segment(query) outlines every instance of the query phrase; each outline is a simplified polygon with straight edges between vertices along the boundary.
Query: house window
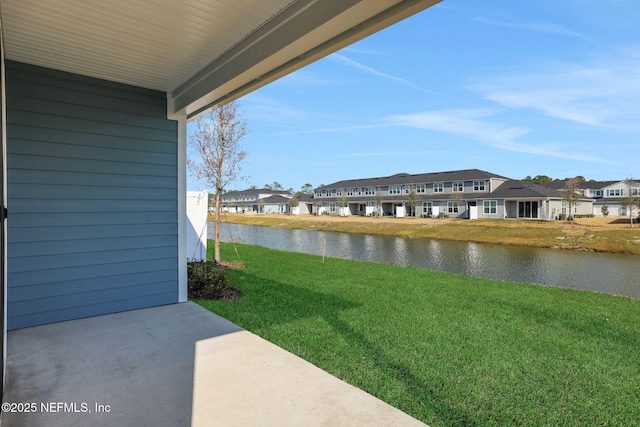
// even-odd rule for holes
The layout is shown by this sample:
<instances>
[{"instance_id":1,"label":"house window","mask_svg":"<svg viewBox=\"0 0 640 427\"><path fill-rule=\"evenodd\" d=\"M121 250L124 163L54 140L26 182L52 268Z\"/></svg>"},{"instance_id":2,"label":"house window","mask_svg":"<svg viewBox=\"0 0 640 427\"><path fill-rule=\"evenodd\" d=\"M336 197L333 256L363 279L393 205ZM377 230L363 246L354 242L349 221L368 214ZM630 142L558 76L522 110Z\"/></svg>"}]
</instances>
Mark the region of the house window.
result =
<instances>
[{"instance_id":1,"label":"house window","mask_svg":"<svg viewBox=\"0 0 640 427\"><path fill-rule=\"evenodd\" d=\"M358 188L356 189L358 196L361 196L362 194L362 190L364 189L360 188Z\"/></svg>"},{"instance_id":2,"label":"house window","mask_svg":"<svg viewBox=\"0 0 640 427\"><path fill-rule=\"evenodd\" d=\"M365 190L365 195L375 195L375 187L367 187Z\"/></svg>"},{"instance_id":3,"label":"house window","mask_svg":"<svg viewBox=\"0 0 640 427\"><path fill-rule=\"evenodd\" d=\"M606 196L609 197L620 197L624 195L624 190L620 189L614 189L610 190L606 190Z\"/></svg>"},{"instance_id":4,"label":"house window","mask_svg":"<svg viewBox=\"0 0 640 427\"><path fill-rule=\"evenodd\" d=\"M464 190L464 183L462 182L453 182L453 192L463 192Z\"/></svg>"},{"instance_id":5,"label":"house window","mask_svg":"<svg viewBox=\"0 0 640 427\"><path fill-rule=\"evenodd\" d=\"M335 203L331 203L329 206L330 213L331 212L336 212L336 205Z\"/></svg>"},{"instance_id":6,"label":"house window","mask_svg":"<svg viewBox=\"0 0 640 427\"><path fill-rule=\"evenodd\" d=\"M473 191L485 191L485 181L474 181L473 184Z\"/></svg>"},{"instance_id":7,"label":"house window","mask_svg":"<svg viewBox=\"0 0 640 427\"><path fill-rule=\"evenodd\" d=\"M448 213L458 213L458 207L459 209L458 202L452 201L451 201L449 202L447 202Z\"/></svg>"},{"instance_id":8,"label":"house window","mask_svg":"<svg viewBox=\"0 0 640 427\"><path fill-rule=\"evenodd\" d=\"M484 211L483 209L484 214L496 214L497 212L497 201L493 200L494 201L485 201L484 200L483 205Z\"/></svg>"},{"instance_id":9,"label":"house window","mask_svg":"<svg viewBox=\"0 0 640 427\"><path fill-rule=\"evenodd\" d=\"M397 194L401 194L402 190L402 187L400 186L389 186L389 194L392 195Z\"/></svg>"},{"instance_id":10,"label":"house window","mask_svg":"<svg viewBox=\"0 0 640 427\"><path fill-rule=\"evenodd\" d=\"M432 202L423 202L422 204L422 208L423 214L427 215L428 216L432 216L433 211L432 210Z\"/></svg>"},{"instance_id":11,"label":"house window","mask_svg":"<svg viewBox=\"0 0 640 427\"><path fill-rule=\"evenodd\" d=\"M318 189L315 193L315 197L322 197L321 191L319 190Z\"/></svg>"},{"instance_id":12,"label":"house window","mask_svg":"<svg viewBox=\"0 0 640 427\"><path fill-rule=\"evenodd\" d=\"M443 193L444 191L444 184L442 183L437 183L433 184L433 192L436 193Z\"/></svg>"},{"instance_id":13,"label":"house window","mask_svg":"<svg viewBox=\"0 0 640 427\"><path fill-rule=\"evenodd\" d=\"M342 189L336 189L336 196L342 196Z\"/></svg>"},{"instance_id":14,"label":"house window","mask_svg":"<svg viewBox=\"0 0 640 427\"><path fill-rule=\"evenodd\" d=\"M603 192L601 191L603 190L594 190L593 192L593 196L596 197L602 197Z\"/></svg>"},{"instance_id":15,"label":"house window","mask_svg":"<svg viewBox=\"0 0 640 427\"><path fill-rule=\"evenodd\" d=\"M416 194L417 193L426 193L426 185L424 184L417 184L415 187Z\"/></svg>"},{"instance_id":16,"label":"house window","mask_svg":"<svg viewBox=\"0 0 640 427\"><path fill-rule=\"evenodd\" d=\"M407 186L403 186L405 194L409 194L410 192L410 185L405 185Z\"/></svg>"},{"instance_id":17,"label":"house window","mask_svg":"<svg viewBox=\"0 0 640 427\"><path fill-rule=\"evenodd\" d=\"M354 189L352 188L347 188L346 191L346 195L349 196L353 196L354 194Z\"/></svg>"}]
</instances>

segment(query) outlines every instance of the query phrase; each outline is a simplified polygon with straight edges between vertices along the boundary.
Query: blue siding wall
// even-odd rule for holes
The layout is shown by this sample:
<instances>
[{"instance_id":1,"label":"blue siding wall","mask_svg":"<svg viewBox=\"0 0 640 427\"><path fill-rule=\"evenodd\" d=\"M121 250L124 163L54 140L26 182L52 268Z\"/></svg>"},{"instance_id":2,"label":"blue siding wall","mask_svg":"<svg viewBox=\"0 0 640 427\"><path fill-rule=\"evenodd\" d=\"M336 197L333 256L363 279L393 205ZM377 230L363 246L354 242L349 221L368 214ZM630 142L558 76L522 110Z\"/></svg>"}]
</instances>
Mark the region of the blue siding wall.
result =
<instances>
[{"instance_id":1,"label":"blue siding wall","mask_svg":"<svg viewBox=\"0 0 640 427\"><path fill-rule=\"evenodd\" d=\"M126 310L178 302L177 246L177 122L166 119L166 97L163 93L7 61L7 156L8 178L8 329L12 329Z\"/></svg>"}]
</instances>

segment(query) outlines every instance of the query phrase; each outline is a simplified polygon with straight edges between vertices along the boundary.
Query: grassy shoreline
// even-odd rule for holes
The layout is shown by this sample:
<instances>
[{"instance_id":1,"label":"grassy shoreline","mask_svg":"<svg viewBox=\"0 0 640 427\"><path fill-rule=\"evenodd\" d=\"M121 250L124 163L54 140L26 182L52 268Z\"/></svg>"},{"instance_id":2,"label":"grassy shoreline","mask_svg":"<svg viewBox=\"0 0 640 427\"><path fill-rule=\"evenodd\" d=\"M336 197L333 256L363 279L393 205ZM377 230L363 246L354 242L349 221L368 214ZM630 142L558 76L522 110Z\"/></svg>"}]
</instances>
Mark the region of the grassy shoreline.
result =
<instances>
[{"instance_id":1,"label":"grassy shoreline","mask_svg":"<svg viewBox=\"0 0 640 427\"><path fill-rule=\"evenodd\" d=\"M381 235L412 238L424 238L536 247L619 253L640 254L640 225L630 229L628 221L623 218L606 219L602 218L580 219L570 223L561 221L489 220L475 220L404 218L379 218L320 216L304 215L299 216L283 215L227 214L223 216L223 222L273 227Z\"/></svg>"},{"instance_id":2,"label":"grassy shoreline","mask_svg":"<svg viewBox=\"0 0 640 427\"><path fill-rule=\"evenodd\" d=\"M481 279L413 268L329 258L323 264L319 256L279 251L248 245L236 245L245 269L230 269L231 280L245 295L236 302L198 301L206 308L259 335L432 426L640 425L640 371L637 350L640 346L637 320L640 316L640 300L597 293ZM223 260L237 261L232 244L221 244Z\"/></svg>"}]
</instances>

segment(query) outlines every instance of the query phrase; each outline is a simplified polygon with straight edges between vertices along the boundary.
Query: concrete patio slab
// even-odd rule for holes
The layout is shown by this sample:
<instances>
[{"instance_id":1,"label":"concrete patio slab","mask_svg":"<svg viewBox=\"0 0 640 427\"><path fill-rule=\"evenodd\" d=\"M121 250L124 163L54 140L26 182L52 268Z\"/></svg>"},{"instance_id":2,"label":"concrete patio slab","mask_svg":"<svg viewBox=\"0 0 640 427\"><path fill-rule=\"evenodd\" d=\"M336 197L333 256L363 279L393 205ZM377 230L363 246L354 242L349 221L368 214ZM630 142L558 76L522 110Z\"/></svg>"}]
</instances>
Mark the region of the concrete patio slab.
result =
<instances>
[{"instance_id":1,"label":"concrete patio slab","mask_svg":"<svg viewBox=\"0 0 640 427\"><path fill-rule=\"evenodd\" d=\"M3 426L186 426L425 426L421 422L274 345L193 303L189 302L16 330L8 333L7 375L4 402L18 404L10 408L21 412L5 412L2 417Z\"/></svg>"}]
</instances>

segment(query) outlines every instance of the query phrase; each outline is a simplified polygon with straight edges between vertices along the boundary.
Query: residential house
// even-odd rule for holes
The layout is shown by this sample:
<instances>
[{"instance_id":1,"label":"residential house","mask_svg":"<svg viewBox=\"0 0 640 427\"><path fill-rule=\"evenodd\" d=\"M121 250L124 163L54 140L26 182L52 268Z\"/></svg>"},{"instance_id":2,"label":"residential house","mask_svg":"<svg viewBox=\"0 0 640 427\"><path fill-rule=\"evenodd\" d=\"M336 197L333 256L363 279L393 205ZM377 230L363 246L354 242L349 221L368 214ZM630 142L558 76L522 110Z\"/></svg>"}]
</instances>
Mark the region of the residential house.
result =
<instances>
[{"instance_id":1,"label":"residential house","mask_svg":"<svg viewBox=\"0 0 640 427\"><path fill-rule=\"evenodd\" d=\"M285 213L289 213L289 203L292 195L288 194L289 195L273 195L268 197L263 200L264 206L264 213L278 213L282 214Z\"/></svg>"},{"instance_id":2,"label":"residential house","mask_svg":"<svg viewBox=\"0 0 640 427\"><path fill-rule=\"evenodd\" d=\"M284 190L254 189L229 192L222 195L222 211L232 213L244 213L249 212L270 214L275 213L290 214L295 215L311 213L313 198L313 194L294 194L298 202L298 206L291 206L291 200L294 195L288 191Z\"/></svg>"},{"instance_id":3,"label":"residential house","mask_svg":"<svg viewBox=\"0 0 640 427\"><path fill-rule=\"evenodd\" d=\"M78 2L29 2L21 0L3 0L0 15L0 130L2 175L0 217L1 256L0 319L3 378L6 361L6 330L179 302L187 301L186 200L186 123L325 56L435 4L438 0L338 1L286 0L227 2L216 0L198 3L167 0L148 2L85 0ZM6 207L12 212L7 221Z\"/></svg>"},{"instance_id":4,"label":"residential house","mask_svg":"<svg viewBox=\"0 0 640 427\"><path fill-rule=\"evenodd\" d=\"M559 218L563 210L562 193L553 189L507 178L503 176L476 169L418 174L400 173L392 176L340 181L314 190L313 213L335 215L383 215L431 217L443 216L474 219L483 218L514 218L547 220ZM415 195L416 205L412 207L408 200L410 195ZM585 199L585 206L591 203Z\"/></svg>"},{"instance_id":5,"label":"residential house","mask_svg":"<svg viewBox=\"0 0 640 427\"><path fill-rule=\"evenodd\" d=\"M248 212L265 213L282 213L286 212L286 208L282 209L282 204L286 207L288 200L293 196L288 190L272 190L271 189L251 189L229 192L222 194L221 199L222 204L221 211L232 213L244 213Z\"/></svg>"},{"instance_id":6,"label":"residential house","mask_svg":"<svg viewBox=\"0 0 640 427\"><path fill-rule=\"evenodd\" d=\"M304 214L312 214L314 205L314 192L304 193L296 195L298 202L297 210L295 206L290 212L295 215Z\"/></svg>"},{"instance_id":7,"label":"residential house","mask_svg":"<svg viewBox=\"0 0 640 427\"><path fill-rule=\"evenodd\" d=\"M603 216L602 210L603 206L607 206L609 216L628 215L628 206L626 206L626 199L630 196L634 197L640 195L640 181L632 181L630 186L625 179L619 181L583 181L577 184L577 189L580 194L587 198L593 199L593 203L587 206L591 209L588 213L597 216ZM544 185L550 188L560 191L565 191L567 186L567 180L556 180ZM587 211L586 207L580 210Z\"/></svg>"}]
</instances>

